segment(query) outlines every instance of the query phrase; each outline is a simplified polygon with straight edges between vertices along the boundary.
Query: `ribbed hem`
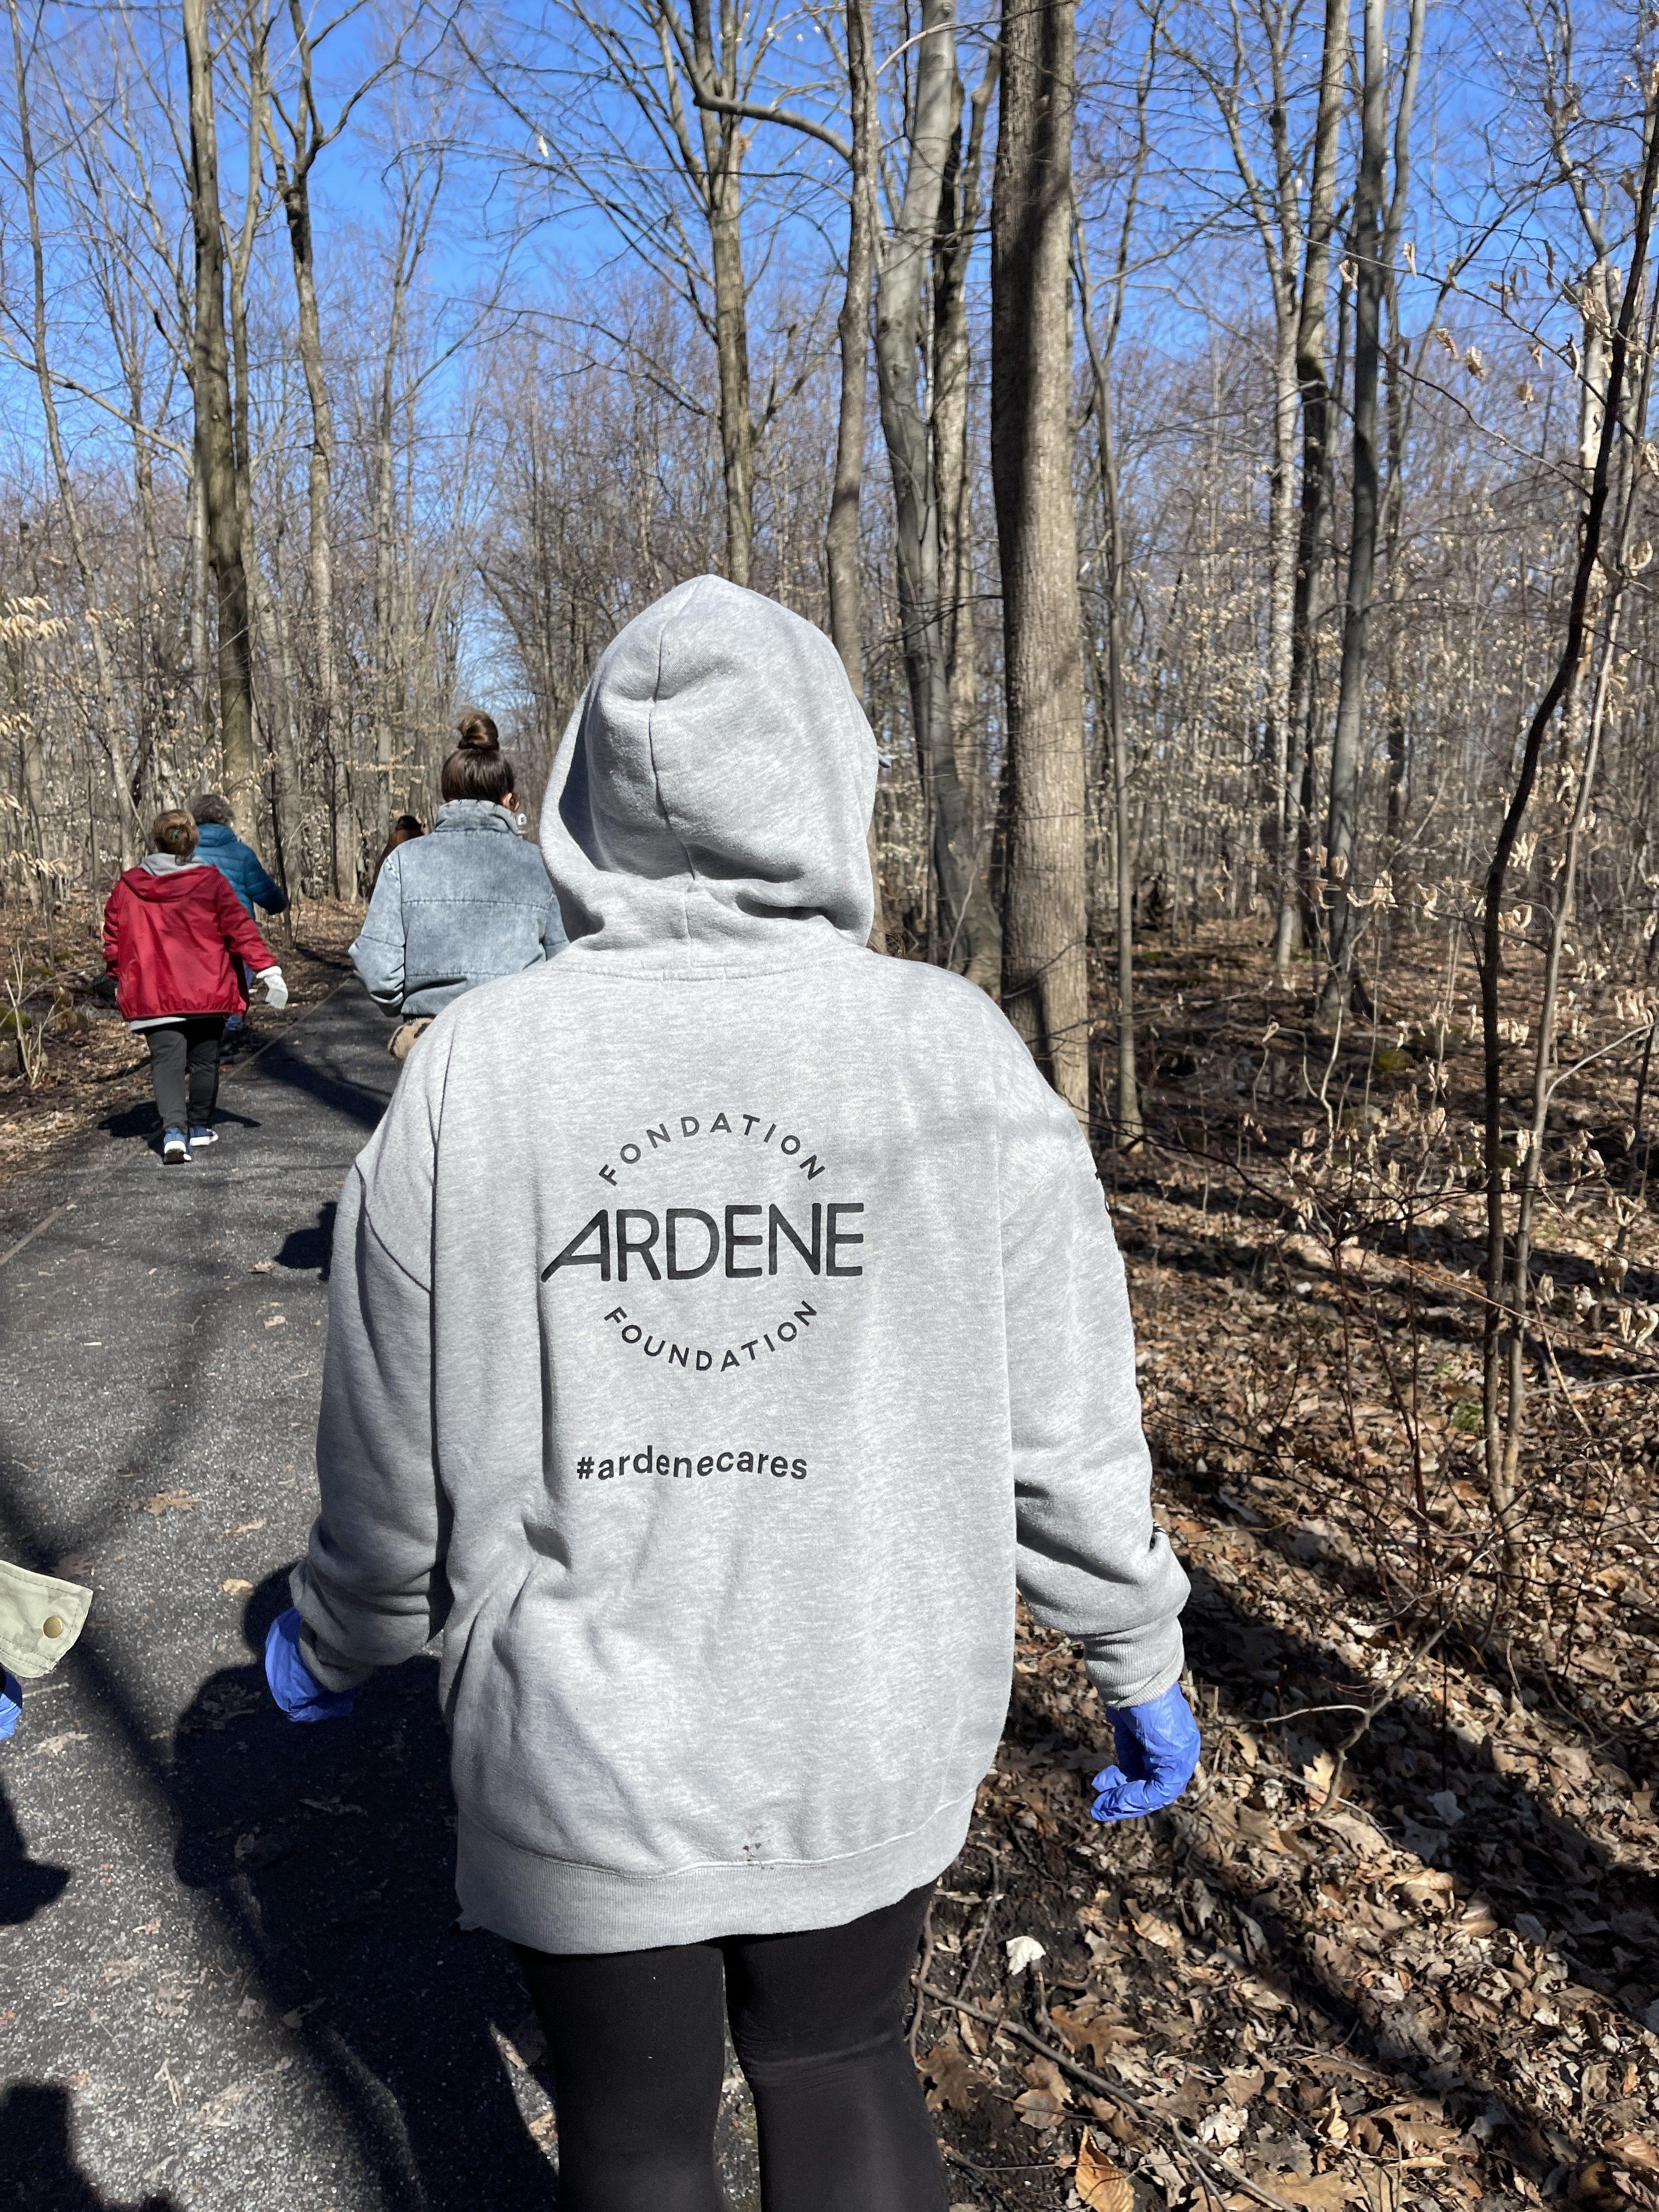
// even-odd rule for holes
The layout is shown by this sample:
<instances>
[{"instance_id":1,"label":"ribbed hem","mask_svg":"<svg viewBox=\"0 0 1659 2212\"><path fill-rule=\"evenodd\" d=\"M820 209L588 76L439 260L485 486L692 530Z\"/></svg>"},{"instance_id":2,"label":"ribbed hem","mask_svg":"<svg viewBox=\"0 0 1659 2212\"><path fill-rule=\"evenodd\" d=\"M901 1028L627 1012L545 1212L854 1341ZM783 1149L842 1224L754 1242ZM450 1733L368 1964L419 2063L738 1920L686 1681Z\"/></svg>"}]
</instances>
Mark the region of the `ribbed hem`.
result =
<instances>
[{"instance_id":1,"label":"ribbed hem","mask_svg":"<svg viewBox=\"0 0 1659 2212\"><path fill-rule=\"evenodd\" d=\"M955 1859L967 1832L975 1796L972 1793L939 1809L918 1829L861 1852L825 1861L704 1863L660 1876L641 1876L545 1856L512 1844L462 1814L459 1820L457 1884L463 1927L483 1927L522 1946L557 1954L616 1953L702 1942L726 1936L778 1934L839 1926L890 1904L935 1877Z\"/></svg>"}]
</instances>

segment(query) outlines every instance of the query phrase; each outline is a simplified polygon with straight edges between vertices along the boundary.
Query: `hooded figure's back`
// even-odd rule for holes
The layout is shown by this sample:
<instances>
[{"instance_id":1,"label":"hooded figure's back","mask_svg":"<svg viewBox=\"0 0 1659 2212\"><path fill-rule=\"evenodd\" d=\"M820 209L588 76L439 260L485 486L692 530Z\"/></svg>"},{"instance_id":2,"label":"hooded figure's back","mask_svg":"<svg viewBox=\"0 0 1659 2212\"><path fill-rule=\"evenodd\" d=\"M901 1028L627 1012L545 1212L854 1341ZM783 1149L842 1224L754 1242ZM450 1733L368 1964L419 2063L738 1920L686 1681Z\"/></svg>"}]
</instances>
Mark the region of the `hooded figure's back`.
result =
<instances>
[{"instance_id":1,"label":"hooded figure's back","mask_svg":"<svg viewBox=\"0 0 1659 2212\"><path fill-rule=\"evenodd\" d=\"M1152 1521L1123 1279L1085 1140L994 1005L959 977L867 951L875 743L827 639L769 601L707 577L679 588L630 623L605 654L562 740L543 811L544 848L572 945L556 963L474 991L430 1030L342 1199L319 1455L324 1512L295 1587L314 1672L336 1686L414 1653L441 1625L459 1815L459 1889L468 1917L544 1951L617 1950L840 1923L902 1896L954 1857L999 1736L1010 1687L1015 1578L1042 1620L1084 1638L1096 1683L1115 1704L1156 1697L1180 1672L1182 1575Z\"/></svg>"}]
</instances>

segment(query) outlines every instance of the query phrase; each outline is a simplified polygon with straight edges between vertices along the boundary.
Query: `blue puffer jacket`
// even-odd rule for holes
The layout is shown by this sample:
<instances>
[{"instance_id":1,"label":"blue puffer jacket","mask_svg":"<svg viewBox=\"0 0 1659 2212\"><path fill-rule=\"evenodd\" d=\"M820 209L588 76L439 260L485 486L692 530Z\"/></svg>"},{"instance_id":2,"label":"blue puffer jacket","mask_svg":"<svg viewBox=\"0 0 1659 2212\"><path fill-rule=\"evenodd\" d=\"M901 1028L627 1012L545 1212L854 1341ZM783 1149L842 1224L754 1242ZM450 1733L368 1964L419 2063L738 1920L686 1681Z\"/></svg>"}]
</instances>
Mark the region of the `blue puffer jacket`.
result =
<instances>
[{"instance_id":1,"label":"blue puffer jacket","mask_svg":"<svg viewBox=\"0 0 1659 2212\"><path fill-rule=\"evenodd\" d=\"M432 833L395 848L382 865L362 931L350 951L356 972L379 1005L407 1018L435 1014L452 1000L480 983L526 969L558 952L566 944L559 908L538 848L524 842L515 817L501 805L465 799L441 805Z\"/></svg>"},{"instance_id":2,"label":"blue puffer jacket","mask_svg":"<svg viewBox=\"0 0 1659 2212\"><path fill-rule=\"evenodd\" d=\"M198 858L216 868L227 877L246 911L252 916L256 905L271 914L282 913L289 904L287 895L265 870L251 847L239 838L230 825L207 822L198 826Z\"/></svg>"}]
</instances>

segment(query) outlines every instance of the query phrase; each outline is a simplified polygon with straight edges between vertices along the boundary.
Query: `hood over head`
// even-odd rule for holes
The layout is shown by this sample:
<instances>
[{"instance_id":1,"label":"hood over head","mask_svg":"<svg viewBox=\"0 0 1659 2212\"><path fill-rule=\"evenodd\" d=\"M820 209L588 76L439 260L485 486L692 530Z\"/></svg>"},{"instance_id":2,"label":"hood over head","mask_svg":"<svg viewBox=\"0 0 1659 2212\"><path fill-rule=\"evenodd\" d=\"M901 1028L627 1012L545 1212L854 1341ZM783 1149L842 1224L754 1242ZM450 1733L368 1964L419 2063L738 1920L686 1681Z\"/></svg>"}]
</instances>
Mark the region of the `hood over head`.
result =
<instances>
[{"instance_id":1,"label":"hood over head","mask_svg":"<svg viewBox=\"0 0 1659 2212\"><path fill-rule=\"evenodd\" d=\"M763 597L710 575L681 585L632 620L603 653L561 743L542 811L543 848L574 949L710 952L729 961L794 948L805 933L866 944L874 906L866 840L878 771L875 740L830 640L804 619Z\"/></svg>"}]
</instances>

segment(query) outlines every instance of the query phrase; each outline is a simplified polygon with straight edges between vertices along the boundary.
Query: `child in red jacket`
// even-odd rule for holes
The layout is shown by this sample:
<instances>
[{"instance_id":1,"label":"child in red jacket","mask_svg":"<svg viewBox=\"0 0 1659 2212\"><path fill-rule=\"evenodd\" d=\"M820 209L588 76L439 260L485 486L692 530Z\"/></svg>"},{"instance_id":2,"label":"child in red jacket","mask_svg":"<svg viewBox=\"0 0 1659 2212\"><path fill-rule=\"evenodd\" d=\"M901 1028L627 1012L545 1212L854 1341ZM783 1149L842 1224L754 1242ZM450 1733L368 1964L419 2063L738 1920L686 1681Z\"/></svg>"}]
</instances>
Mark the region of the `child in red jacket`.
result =
<instances>
[{"instance_id":1,"label":"child in red jacket","mask_svg":"<svg viewBox=\"0 0 1659 2212\"><path fill-rule=\"evenodd\" d=\"M189 812L168 811L152 824L153 852L117 879L103 918L106 966L118 979L117 1006L132 1030L143 1032L151 1056L153 1079L163 1126L163 1161L189 1164L192 1149L216 1141L211 1119L216 1097L220 1048L227 1017L244 1012L247 1002L231 955L237 955L266 987L268 1003L280 1009L289 998L280 968L222 872L195 858L198 829Z\"/></svg>"}]
</instances>

